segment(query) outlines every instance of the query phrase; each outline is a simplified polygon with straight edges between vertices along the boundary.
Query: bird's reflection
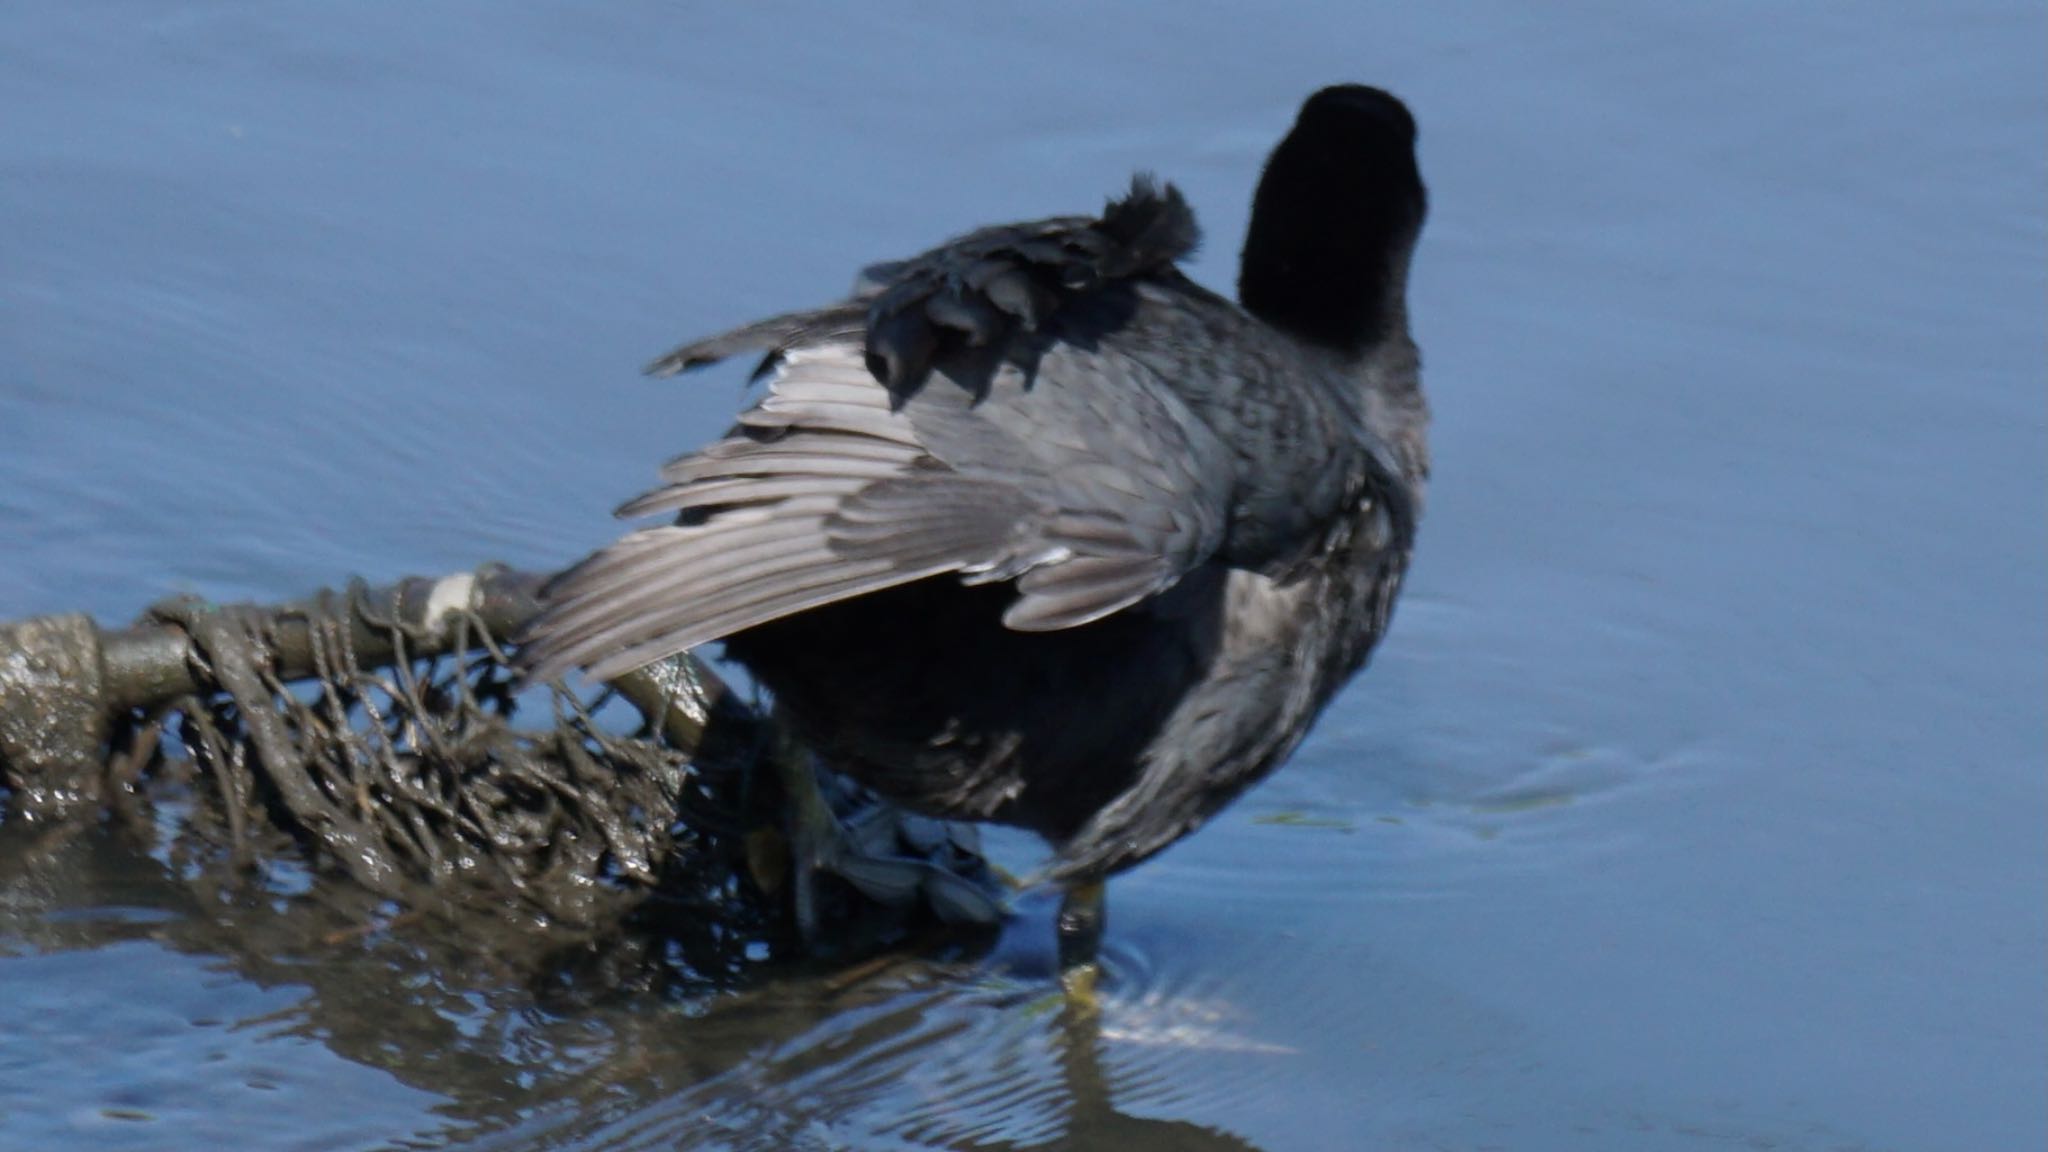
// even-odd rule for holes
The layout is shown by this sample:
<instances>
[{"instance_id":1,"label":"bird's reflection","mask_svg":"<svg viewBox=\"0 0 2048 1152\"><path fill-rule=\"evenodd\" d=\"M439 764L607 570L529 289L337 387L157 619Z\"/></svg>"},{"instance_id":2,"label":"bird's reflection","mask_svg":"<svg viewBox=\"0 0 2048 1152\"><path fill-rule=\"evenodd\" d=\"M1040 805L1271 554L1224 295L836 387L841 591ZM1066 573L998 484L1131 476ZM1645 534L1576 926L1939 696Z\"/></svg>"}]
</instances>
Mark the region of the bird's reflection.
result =
<instances>
[{"instance_id":1,"label":"bird's reflection","mask_svg":"<svg viewBox=\"0 0 2048 1152\"><path fill-rule=\"evenodd\" d=\"M1101 1064L1103 1045L1100 1011L1071 1001L1064 1005L1057 1019L1060 1072L1072 1107L1064 1135L1055 1147L1078 1150L1113 1149L1123 1152L1148 1152L1159 1150L1257 1152L1256 1146L1238 1136L1186 1121L1136 1117L1118 1110Z\"/></svg>"},{"instance_id":2,"label":"bird's reflection","mask_svg":"<svg viewBox=\"0 0 2048 1152\"><path fill-rule=\"evenodd\" d=\"M458 1146L578 1150L702 1145L766 1148L877 1144L958 1149L1250 1149L1246 1140L1187 1120L1138 1117L1119 1110L1101 1015L1065 1001L1047 979L1003 977L975 953L956 947L932 957L906 957L868 973L796 973L709 997L640 987L578 1002L551 1004L533 994L533 977L423 924L361 932L363 911L195 891L191 877L106 827L30 844L0 827L0 934L11 948L72 952L143 938L173 950L217 958L255 986L300 990L298 1003L267 1023L445 1099L446 1130L412 1135ZM148 917L79 915L97 908L153 909Z\"/></svg>"}]
</instances>

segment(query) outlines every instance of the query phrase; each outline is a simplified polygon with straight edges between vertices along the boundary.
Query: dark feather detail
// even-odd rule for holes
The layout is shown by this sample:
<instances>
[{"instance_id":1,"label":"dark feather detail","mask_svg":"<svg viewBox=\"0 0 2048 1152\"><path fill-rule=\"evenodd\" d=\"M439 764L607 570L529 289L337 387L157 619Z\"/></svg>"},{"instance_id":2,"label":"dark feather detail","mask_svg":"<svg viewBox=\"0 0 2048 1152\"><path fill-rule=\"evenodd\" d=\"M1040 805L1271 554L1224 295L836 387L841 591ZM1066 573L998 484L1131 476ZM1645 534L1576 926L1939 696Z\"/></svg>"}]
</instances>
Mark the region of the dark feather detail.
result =
<instances>
[{"instance_id":1,"label":"dark feather detail","mask_svg":"<svg viewBox=\"0 0 2048 1152\"><path fill-rule=\"evenodd\" d=\"M1200 231L1193 213L1178 189L1169 183L1161 189L1149 173L1134 175L1131 189L1125 197L1109 201L1096 228L1113 241L1115 246L1095 271L1104 278L1120 278L1162 268L1191 257L1200 243Z\"/></svg>"},{"instance_id":2,"label":"dark feather detail","mask_svg":"<svg viewBox=\"0 0 2048 1152\"><path fill-rule=\"evenodd\" d=\"M1109 202L1100 218L1070 217L981 229L901 264L875 266L863 274L863 284L872 287L867 313L867 362L877 380L899 395L922 384L930 369L954 347L999 346L1015 332L1035 332L1071 301L1112 281L1161 274L1195 251L1200 233L1192 211L1178 190L1140 173L1125 197Z\"/></svg>"},{"instance_id":3,"label":"dark feather detail","mask_svg":"<svg viewBox=\"0 0 2048 1152\"><path fill-rule=\"evenodd\" d=\"M898 395L921 384L932 367L956 347L1002 346L1015 332L1035 332L1065 306L1113 281L1162 274L1194 252L1201 236L1194 214L1177 188L1138 173L1126 195L1108 202L1100 218L1066 217L981 229L906 261L877 263L862 270L850 302L825 311L782 314L676 348L647 366L648 375L671 376L754 350L765 353L755 378L770 372L778 355L801 340L835 340L857 330L864 334L866 362L874 377Z\"/></svg>"}]
</instances>

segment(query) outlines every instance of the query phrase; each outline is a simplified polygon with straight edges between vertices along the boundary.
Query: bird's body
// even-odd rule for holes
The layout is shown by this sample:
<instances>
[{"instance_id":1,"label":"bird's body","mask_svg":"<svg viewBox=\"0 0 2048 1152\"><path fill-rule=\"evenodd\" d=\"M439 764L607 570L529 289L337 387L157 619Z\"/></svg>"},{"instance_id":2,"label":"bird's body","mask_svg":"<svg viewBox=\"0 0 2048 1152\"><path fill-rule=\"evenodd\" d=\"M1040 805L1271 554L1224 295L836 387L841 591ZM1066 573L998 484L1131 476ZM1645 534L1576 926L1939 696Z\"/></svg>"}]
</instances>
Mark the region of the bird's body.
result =
<instances>
[{"instance_id":1,"label":"bird's body","mask_svg":"<svg viewBox=\"0 0 2048 1152\"><path fill-rule=\"evenodd\" d=\"M1072 884L1098 880L1167 847L1281 762L1383 633L1409 557L1427 470L1425 414L1403 300L1407 260L1424 211L1407 111L1383 92L1347 86L1316 95L1268 166L1245 251L1244 308L1188 281L1173 264L1194 246L1194 221L1176 192L1141 181L1099 218L1074 217L983 230L906 263L876 268L851 300L682 347L655 367L674 371L742 352L762 352L766 393L722 440L667 467L664 485L624 511L677 513L676 523L635 533L564 575L527 654L541 675L582 663L602 677L716 638L768 688L802 737L835 766L895 799L938 815L1012 823L1043 833L1057 848L1051 874Z\"/></svg>"}]
</instances>

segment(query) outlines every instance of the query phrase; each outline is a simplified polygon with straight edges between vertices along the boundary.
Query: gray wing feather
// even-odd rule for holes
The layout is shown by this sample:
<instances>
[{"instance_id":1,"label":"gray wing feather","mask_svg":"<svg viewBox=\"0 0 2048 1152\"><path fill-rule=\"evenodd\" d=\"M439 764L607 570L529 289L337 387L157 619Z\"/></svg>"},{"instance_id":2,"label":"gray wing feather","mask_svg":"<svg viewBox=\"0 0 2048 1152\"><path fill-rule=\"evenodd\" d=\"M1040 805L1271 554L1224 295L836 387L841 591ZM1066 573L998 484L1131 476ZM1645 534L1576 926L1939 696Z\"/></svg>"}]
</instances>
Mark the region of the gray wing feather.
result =
<instances>
[{"instance_id":1,"label":"gray wing feather","mask_svg":"<svg viewBox=\"0 0 2048 1152\"><path fill-rule=\"evenodd\" d=\"M1065 629L1100 618L1156 594L1213 553L1220 538L1228 493L1214 466L1225 450L1164 384L1096 352L1055 344L1032 379L1008 366L979 393L939 380L902 403L872 377L857 340L807 343L780 323L760 329L778 342L767 393L726 438L663 468L664 486L624 505L621 514L680 513L682 522L634 532L563 575L549 590L549 609L528 633L527 665L541 678L581 664L601 678L785 615L949 571L970 582L1017 578L1019 596L1004 621L1018 630Z\"/></svg>"},{"instance_id":2,"label":"gray wing feather","mask_svg":"<svg viewBox=\"0 0 2048 1152\"><path fill-rule=\"evenodd\" d=\"M875 268L848 302L817 312L782 315L675 349L648 369L666 375L752 350L766 353L755 377L769 376L767 392L722 440L663 468L663 486L621 506L620 515L676 514L677 524L635 532L559 577L548 589L548 608L525 633L521 662L538 678L581 664L600 678L788 614L949 571L970 583L1015 579L1018 595L1004 622L1019 631L1070 628L1117 612L1163 590L1216 553L1226 530L1233 470L1231 453L1157 371L1117 352L1099 315L1094 336L1069 342L1040 323L1111 307L1102 289L1109 281L1166 271L1195 244L1194 221L1177 192L1140 180L1098 220L1075 218L983 230L904 264ZM999 352L986 379L952 379L961 342ZM1030 370L1009 355L1028 343Z\"/></svg>"},{"instance_id":3,"label":"gray wing feather","mask_svg":"<svg viewBox=\"0 0 2048 1152\"><path fill-rule=\"evenodd\" d=\"M788 313L760 320L706 339L682 345L647 365L644 371L651 376L669 376L721 361L742 352L762 351L771 358L800 339L843 338L861 334L865 321L864 309L843 307L824 312L812 311ZM769 366L765 360L757 376Z\"/></svg>"},{"instance_id":4,"label":"gray wing feather","mask_svg":"<svg viewBox=\"0 0 2048 1152\"><path fill-rule=\"evenodd\" d=\"M1013 528L1004 550L978 559L978 565L1018 578L1019 600L1005 613L1004 624L1022 631L1055 630L1097 620L1161 592L1214 553L1223 539L1232 472L1228 449L1165 383L1107 344L1089 348L1058 342L1046 353L1032 379L1012 367L999 371L978 401L958 388L907 410L932 452L970 478L986 478L1033 497L1032 517ZM955 410L972 404L972 420Z\"/></svg>"}]
</instances>

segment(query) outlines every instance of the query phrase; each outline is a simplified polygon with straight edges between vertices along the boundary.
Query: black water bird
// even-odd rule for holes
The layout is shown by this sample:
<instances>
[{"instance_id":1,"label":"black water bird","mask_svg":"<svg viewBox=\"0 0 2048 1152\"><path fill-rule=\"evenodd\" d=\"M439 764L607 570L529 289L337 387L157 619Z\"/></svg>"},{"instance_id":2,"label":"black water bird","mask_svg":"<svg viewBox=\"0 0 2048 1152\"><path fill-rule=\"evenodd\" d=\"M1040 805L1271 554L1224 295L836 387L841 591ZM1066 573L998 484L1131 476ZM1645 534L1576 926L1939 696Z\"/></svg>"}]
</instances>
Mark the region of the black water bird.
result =
<instances>
[{"instance_id":1,"label":"black water bird","mask_svg":"<svg viewBox=\"0 0 2048 1152\"><path fill-rule=\"evenodd\" d=\"M1087 958L1101 927L1101 881L1171 845L1281 763L1383 634L1410 555L1427 475L1426 412L1405 306L1409 261L1426 212L1410 112L1377 88L1346 84L1314 93L1267 163L1255 197L1234 303L1192 282L1175 267L1197 244L1195 219L1178 191L1141 177L1101 214L983 228L905 262L869 268L850 298L682 346L648 369L663 376L743 353L758 354L765 393L723 438L666 466L662 486L621 508L621 515L669 514L673 522L631 533L559 577L521 652L532 675L546 679L579 664L601 679L715 639L769 689L802 738L835 767L904 804L939 816L1020 824L1053 843L1049 877L1063 885L1062 965Z\"/></svg>"}]
</instances>

